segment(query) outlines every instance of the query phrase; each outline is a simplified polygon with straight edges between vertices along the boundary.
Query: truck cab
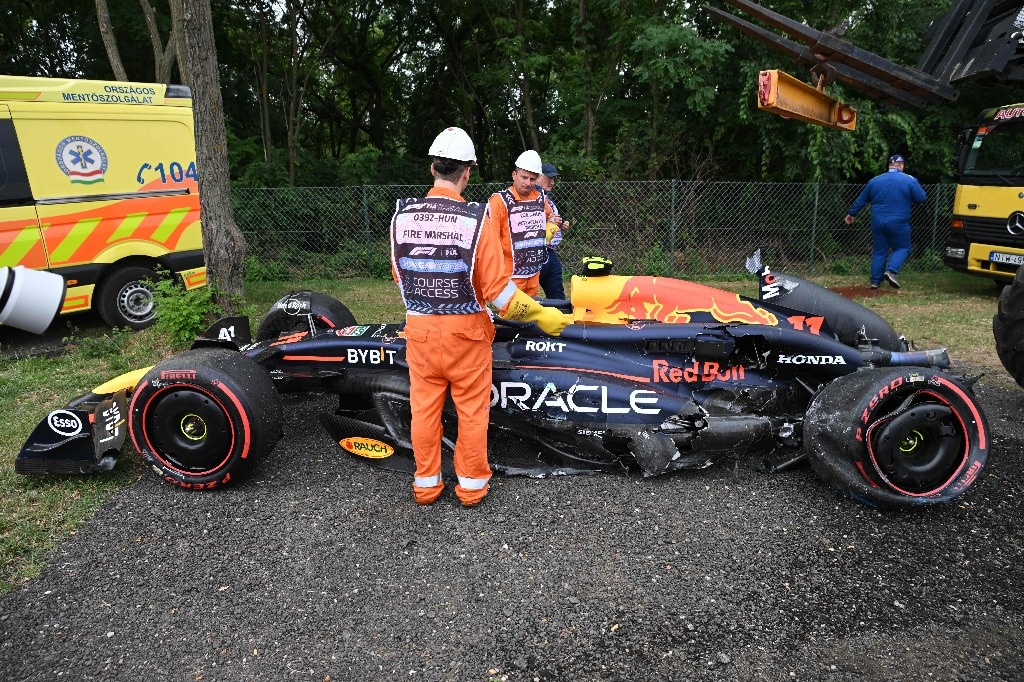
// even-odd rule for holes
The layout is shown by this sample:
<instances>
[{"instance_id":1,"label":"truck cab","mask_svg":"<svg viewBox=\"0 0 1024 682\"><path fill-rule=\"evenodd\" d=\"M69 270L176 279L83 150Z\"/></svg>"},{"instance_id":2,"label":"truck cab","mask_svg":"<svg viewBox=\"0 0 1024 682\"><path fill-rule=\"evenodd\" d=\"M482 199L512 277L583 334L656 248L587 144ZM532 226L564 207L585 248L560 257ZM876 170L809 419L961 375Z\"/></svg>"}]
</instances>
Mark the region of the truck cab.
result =
<instances>
[{"instance_id":1,"label":"truck cab","mask_svg":"<svg viewBox=\"0 0 1024 682\"><path fill-rule=\"evenodd\" d=\"M961 132L957 157L957 181L950 235L945 246L944 263L951 268L966 273L990 278L1000 284L1008 284L1024 261L1024 104L1014 104L985 110L980 114L976 125Z\"/></svg>"}]
</instances>

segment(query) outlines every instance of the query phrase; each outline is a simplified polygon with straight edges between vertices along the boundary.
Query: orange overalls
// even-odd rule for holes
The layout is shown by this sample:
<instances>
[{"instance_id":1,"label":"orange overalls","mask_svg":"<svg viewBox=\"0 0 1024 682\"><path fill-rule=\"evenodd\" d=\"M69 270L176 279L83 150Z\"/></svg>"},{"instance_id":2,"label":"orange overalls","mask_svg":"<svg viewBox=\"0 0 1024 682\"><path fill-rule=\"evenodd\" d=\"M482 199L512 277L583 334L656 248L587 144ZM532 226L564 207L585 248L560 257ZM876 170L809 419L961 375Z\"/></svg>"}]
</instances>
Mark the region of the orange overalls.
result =
<instances>
[{"instance_id":1,"label":"orange overalls","mask_svg":"<svg viewBox=\"0 0 1024 682\"><path fill-rule=\"evenodd\" d=\"M540 270L546 257L545 234L545 223L555 214L549 204L536 189L531 189L530 195L520 196L512 185L506 190L493 194L488 201L488 211L491 221L498 233L506 260L507 273L521 290L531 296L536 296L540 290L539 284ZM509 198L514 204L543 201L544 216L532 231L538 232L530 239L524 239L522 232L513 237L514 228L509 211ZM525 250L518 246L526 243L534 244Z\"/></svg>"},{"instance_id":2,"label":"orange overalls","mask_svg":"<svg viewBox=\"0 0 1024 682\"><path fill-rule=\"evenodd\" d=\"M479 236L467 263L476 300L478 311L467 314L417 314L410 306L409 291L402 289L408 310L405 325L406 357L410 375L411 437L416 465L413 491L415 500L421 504L431 504L439 497L444 486L441 475L442 411L449 388L458 416L458 434L454 454L454 465L459 482L454 491L463 505L474 506L486 495L491 472L487 458L487 437L491 392L493 324L483 302L490 301L503 306L516 290L509 279L498 235L485 216L479 228ZM392 264L399 286L403 288L401 259L395 257L397 213L392 223ZM465 199L453 190L435 187L426 195L465 203ZM415 273L414 279L436 288L445 276ZM413 253L424 254L431 250L430 241L420 241ZM445 261L449 269L459 261ZM420 224L437 224L424 219ZM443 234L443 228L430 234Z\"/></svg>"}]
</instances>

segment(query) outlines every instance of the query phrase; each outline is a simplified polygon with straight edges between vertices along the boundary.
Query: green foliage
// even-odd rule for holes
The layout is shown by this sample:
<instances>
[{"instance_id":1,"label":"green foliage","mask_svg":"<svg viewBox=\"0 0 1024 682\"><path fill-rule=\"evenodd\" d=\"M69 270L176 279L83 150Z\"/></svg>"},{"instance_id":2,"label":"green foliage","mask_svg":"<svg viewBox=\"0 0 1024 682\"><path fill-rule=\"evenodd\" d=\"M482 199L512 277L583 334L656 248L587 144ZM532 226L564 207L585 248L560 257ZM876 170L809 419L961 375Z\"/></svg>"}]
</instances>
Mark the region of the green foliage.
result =
<instances>
[{"instance_id":1,"label":"green foliage","mask_svg":"<svg viewBox=\"0 0 1024 682\"><path fill-rule=\"evenodd\" d=\"M368 274L371 278L392 280L392 264L389 255L376 251L371 251L367 262Z\"/></svg>"},{"instance_id":2,"label":"green foliage","mask_svg":"<svg viewBox=\"0 0 1024 682\"><path fill-rule=\"evenodd\" d=\"M645 252L643 260L641 274L652 276L668 276L671 271L671 264L663 248L659 243L656 243Z\"/></svg>"},{"instance_id":3,"label":"green foliage","mask_svg":"<svg viewBox=\"0 0 1024 682\"><path fill-rule=\"evenodd\" d=\"M858 127L853 133L821 128L758 111L756 93L759 71L782 67L799 78L810 80L782 54L704 12L700 4L612 0L468 3L391 0L354 10L340 3L313 3L278 20L274 3L213 3L232 181L235 187L327 186L426 182L428 143L445 126L458 125L468 130L476 143L479 166L473 178L506 181L512 160L525 148L534 147L559 166L565 180L677 179L860 182L881 171L887 154L898 150L908 155L908 170L927 183L951 180L955 133L985 107L1021 99L1010 84L961 84L959 99L911 110L899 109L835 82L826 91L858 109ZM18 41L0 41L0 72L16 74L109 78L111 74L90 3L15 3L5 17ZM925 48L928 28L950 7L950 0L811 3L804 0L774 0L771 9L823 32L843 24L845 40L900 64L913 65ZM110 0L115 31L131 80L150 80L155 71L138 2ZM77 35L74 55L58 38ZM307 207L288 219L300 220L316 210ZM167 35L167 14L158 14L162 35ZM302 49L292 49L292 22Z\"/></svg>"},{"instance_id":4,"label":"green foliage","mask_svg":"<svg viewBox=\"0 0 1024 682\"><path fill-rule=\"evenodd\" d=\"M101 335L76 339L67 339L68 343L73 343L82 357L88 359L92 359L117 356L122 356L128 344L135 332L126 328L115 328Z\"/></svg>"},{"instance_id":5,"label":"green foliage","mask_svg":"<svg viewBox=\"0 0 1024 682\"><path fill-rule=\"evenodd\" d=\"M929 249L915 249L912 253L906 264L907 269L923 272L938 272L946 269L943 259L943 250L927 248Z\"/></svg>"},{"instance_id":6,"label":"green foliage","mask_svg":"<svg viewBox=\"0 0 1024 682\"><path fill-rule=\"evenodd\" d=\"M276 281L287 279L290 275L289 271L280 260L269 260L258 256L248 255L246 258L244 276L246 282L253 282Z\"/></svg>"},{"instance_id":7,"label":"green foliage","mask_svg":"<svg viewBox=\"0 0 1024 682\"><path fill-rule=\"evenodd\" d=\"M167 336L176 349L186 348L198 336L205 331L221 311L213 300L213 290L211 286L202 287L186 291L175 278L165 275L153 285L157 308L155 328L160 333Z\"/></svg>"},{"instance_id":8,"label":"green foliage","mask_svg":"<svg viewBox=\"0 0 1024 682\"><path fill-rule=\"evenodd\" d=\"M828 264L828 272L838 275L853 275L866 272L868 267L868 262L864 257L846 256L831 260Z\"/></svg>"}]
</instances>

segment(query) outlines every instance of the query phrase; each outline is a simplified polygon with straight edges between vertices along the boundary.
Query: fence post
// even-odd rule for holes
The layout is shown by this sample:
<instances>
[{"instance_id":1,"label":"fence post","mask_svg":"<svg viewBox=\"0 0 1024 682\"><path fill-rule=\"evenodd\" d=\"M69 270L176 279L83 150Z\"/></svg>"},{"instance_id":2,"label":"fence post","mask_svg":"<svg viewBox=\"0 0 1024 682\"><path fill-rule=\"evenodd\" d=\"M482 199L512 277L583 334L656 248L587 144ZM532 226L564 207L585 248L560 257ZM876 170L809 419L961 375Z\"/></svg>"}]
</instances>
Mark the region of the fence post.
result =
<instances>
[{"instance_id":1,"label":"fence post","mask_svg":"<svg viewBox=\"0 0 1024 682\"><path fill-rule=\"evenodd\" d=\"M934 271L934 265L936 242L936 236L940 199L939 194L942 188L942 185L935 185L935 191L932 193L935 198L934 204L931 237L931 258L929 259L930 265L929 270Z\"/></svg>"},{"instance_id":2,"label":"fence post","mask_svg":"<svg viewBox=\"0 0 1024 682\"><path fill-rule=\"evenodd\" d=\"M361 184L364 225L364 246L366 253L365 258L365 262L368 266L371 262L370 230L366 184Z\"/></svg>"},{"instance_id":3,"label":"fence post","mask_svg":"<svg viewBox=\"0 0 1024 682\"><path fill-rule=\"evenodd\" d=\"M669 276L675 279L676 273L675 262L676 240L676 189L677 181L674 177L671 181L671 195L670 238L669 265L670 271Z\"/></svg>"},{"instance_id":4,"label":"fence post","mask_svg":"<svg viewBox=\"0 0 1024 682\"><path fill-rule=\"evenodd\" d=\"M813 210L812 223L810 247L810 252L808 264L808 274L813 273L814 261L814 255L816 244L816 231L818 219L819 193L820 183L816 182L814 189L814 206Z\"/></svg>"}]
</instances>

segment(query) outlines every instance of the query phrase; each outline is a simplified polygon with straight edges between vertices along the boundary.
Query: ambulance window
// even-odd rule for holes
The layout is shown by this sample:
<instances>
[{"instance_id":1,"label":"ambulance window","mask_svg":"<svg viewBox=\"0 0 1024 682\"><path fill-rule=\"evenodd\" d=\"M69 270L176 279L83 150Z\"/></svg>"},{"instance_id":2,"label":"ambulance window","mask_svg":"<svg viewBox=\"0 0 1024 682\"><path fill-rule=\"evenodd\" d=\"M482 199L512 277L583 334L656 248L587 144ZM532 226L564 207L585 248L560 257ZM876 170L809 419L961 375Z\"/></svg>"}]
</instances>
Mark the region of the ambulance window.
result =
<instances>
[{"instance_id":1,"label":"ambulance window","mask_svg":"<svg viewBox=\"0 0 1024 682\"><path fill-rule=\"evenodd\" d=\"M20 148L15 131L13 123L10 119L0 119L0 206L27 205L32 203L32 196Z\"/></svg>"}]
</instances>

